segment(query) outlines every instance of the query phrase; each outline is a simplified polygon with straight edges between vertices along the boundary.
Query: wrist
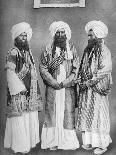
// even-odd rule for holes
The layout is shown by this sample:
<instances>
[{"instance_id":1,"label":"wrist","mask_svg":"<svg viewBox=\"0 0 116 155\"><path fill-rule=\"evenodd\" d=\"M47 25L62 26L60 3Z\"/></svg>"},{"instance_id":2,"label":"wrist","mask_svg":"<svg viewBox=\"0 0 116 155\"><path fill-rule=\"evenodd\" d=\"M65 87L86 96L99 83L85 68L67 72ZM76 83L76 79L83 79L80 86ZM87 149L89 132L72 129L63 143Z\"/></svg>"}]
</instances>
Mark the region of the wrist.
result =
<instances>
[{"instance_id":1,"label":"wrist","mask_svg":"<svg viewBox=\"0 0 116 155\"><path fill-rule=\"evenodd\" d=\"M64 86L63 82L61 82L60 85L61 88L65 87Z\"/></svg>"}]
</instances>

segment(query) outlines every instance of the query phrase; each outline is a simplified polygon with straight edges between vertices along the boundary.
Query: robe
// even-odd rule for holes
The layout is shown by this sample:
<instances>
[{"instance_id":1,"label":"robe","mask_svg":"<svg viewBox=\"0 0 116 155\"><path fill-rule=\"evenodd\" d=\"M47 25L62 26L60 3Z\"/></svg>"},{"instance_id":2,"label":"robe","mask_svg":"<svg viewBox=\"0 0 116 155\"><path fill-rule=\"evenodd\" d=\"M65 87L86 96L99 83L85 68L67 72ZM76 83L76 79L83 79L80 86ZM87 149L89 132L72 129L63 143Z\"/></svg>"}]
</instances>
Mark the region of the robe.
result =
<instances>
[{"instance_id":1,"label":"robe","mask_svg":"<svg viewBox=\"0 0 116 155\"><path fill-rule=\"evenodd\" d=\"M41 148L44 149L51 148L55 146L57 146L59 150L60 149L68 150L69 149L75 149L79 147L79 143L76 135L75 128L75 107L77 103L76 97L77 93L74 81L78 71L79 63L79 58L73 44L69 44L70 50L68 56L66 51L64 59L60 58L59 59L60 64L56 63L53 67L51 64L56 61L59 56L61 52L59 48L57 46L54 56L53 55L52 50L52 46L47 46L45 51L43 52L41 57L40 72L42 79L46 86L45 99L45 119L44 124L42 129L42 133L41 137L42 141ZM65 86L66 87L59 90L56 90L54 86L54 82L55 80L59 83L63 82ZM56 68L54 67L57 66Z\"/></svg>"},{"instance_id":2,"label":"robe","mask_svg":"<svg viewBox=\"0 0 116 155\"><path fill-rule=\"evenodd\" d=\"M6 58L6 63L5 68L7 75L7 97L6 114L7 116L5 133L4 142L4 147L7 148L11 148L15 153L18 152L23 152L21 153L29 152L31 148L36 146L36 144L40 142L39 133L39 124L38 111L41 111L43 108L43 104L41 95L38 82L36 70L33 58L31 52L27 51L20 51L18 48L14 47L8 51Z\"/></svg>"}]
</instances>

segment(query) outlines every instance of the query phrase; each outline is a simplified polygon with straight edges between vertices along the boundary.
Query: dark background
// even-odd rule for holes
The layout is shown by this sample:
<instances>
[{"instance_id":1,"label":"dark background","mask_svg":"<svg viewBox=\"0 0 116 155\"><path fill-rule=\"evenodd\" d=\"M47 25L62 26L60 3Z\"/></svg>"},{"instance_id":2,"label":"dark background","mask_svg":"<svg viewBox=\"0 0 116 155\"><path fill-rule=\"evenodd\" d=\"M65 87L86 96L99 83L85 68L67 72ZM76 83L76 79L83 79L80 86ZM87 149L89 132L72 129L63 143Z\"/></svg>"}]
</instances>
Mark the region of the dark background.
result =
<instances>
[{"instance_id":1,"label":"dark background","mask_svg":"<svg viewBox=\"0 0 116 155\"><path fill-rule=\"evenodd\" d=\"M116 102L115 104L116 96L116 84L115 86L116 78L116 53L115 55L116 49L116 0L86 0L86 8L80 8L79 7L73 8L47 8L33 9L33 0L0 0L0 155L12 155L14 154L11 150L3 148L4 133L6 120L5 112L6 96L6 78L4 69L5 61L5 57L6 53L11 46L12 42L10 31L12 26L17 23L24 21L28 22L31 26L33 30L33 36L31 42L30 42L38 73L39 83L40 81L40 88L44 99L44 93L45 87L40 77L39 70L39 63L40 55L45 46L51 39L48 31L50 24L54 21L62 20L66 22L70 25L72 32L72 36L71 41L74 42L76 48L77 48L80 58L81 58L84 49L87 43L87 36L84 30L84 27L87 22L91 20L101 20L109 27L109 32L108 36L105 40L109 49L111 50L113 65L113 69L112 73L113 79L112 92L109 96L110 106L111 130L111 136L113 143L108 147L108 151L104 154L109 155L115 155L116 153ZM36 148L32 149L28 155L48 155L46 154L52 155L56 154L57 155L62 155L66 154L75 155L91 155L94 153L91 151L85 151L81 148L75 151L63 151L59 150L54 152L47 150L40 150L40 143ZM40 123L40 134L43 121L43 113L39 113ZM80 135L79 138L81 141ZM17 154L20 155L20 153Z\"/></svg>"}]
</instances>

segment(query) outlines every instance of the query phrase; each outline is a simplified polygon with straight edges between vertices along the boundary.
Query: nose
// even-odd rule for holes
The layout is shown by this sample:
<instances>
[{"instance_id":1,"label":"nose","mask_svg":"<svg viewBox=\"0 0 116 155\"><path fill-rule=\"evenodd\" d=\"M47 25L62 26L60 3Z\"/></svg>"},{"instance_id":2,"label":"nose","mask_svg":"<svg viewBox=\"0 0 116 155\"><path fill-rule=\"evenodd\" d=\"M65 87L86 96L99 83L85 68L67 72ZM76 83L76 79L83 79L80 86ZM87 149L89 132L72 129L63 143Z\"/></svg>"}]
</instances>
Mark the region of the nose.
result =
<instances>
[{"instance_id":1,"label":"nose","mask_svg":"<svg viewBox=\"0 0 116 155\"><path fill-rule=\"evenodd\" d=\"M59 36L61 36L61 32L59 32Z\"/></svg>"},{"instance_id":2,"label":"nose","mask_svg":"<svg viewBox=\"0 0 116 155\"><path fill-rule=\"evenodd\" d=\"M63 33L59 32L59 36L62 36L62 34Z\"/></svg>"},{"instance_id":3,"label":"nose","mask_svg":"<svg viewBox=\"0 0 116 155\"><path fill-rule=\"evenodd\" d=\"M27 36L23 36L22 39L25 40L27 39Z\"/></svg>"}]
</instances>

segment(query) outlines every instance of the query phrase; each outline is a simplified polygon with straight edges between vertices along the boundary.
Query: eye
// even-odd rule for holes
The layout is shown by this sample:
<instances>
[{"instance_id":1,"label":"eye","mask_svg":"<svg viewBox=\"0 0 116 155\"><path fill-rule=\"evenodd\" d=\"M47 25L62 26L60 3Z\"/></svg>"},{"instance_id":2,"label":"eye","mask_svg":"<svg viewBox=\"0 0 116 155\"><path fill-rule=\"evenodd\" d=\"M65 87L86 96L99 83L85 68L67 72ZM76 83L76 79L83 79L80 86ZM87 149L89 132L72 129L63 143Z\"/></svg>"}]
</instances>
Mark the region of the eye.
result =
<instances>
[{"instance_id":1,"label":"eye","mask_svg":"<svg viewBox=\"0 0 116 155\"><path fill-rule=\"evenodd\" d=\"M57 30L56 35L59 35L61 33L58 31Z\"/></svg>"},{"instance_id":2,"label":"eye","mask_svg":"<svg viewBox=\"0 0 116 155\"><path fill-rule=\"evenodd\" d=\"M60 33L64 35L66 33L63 31Z\"/></svg>"}]
</instances>

